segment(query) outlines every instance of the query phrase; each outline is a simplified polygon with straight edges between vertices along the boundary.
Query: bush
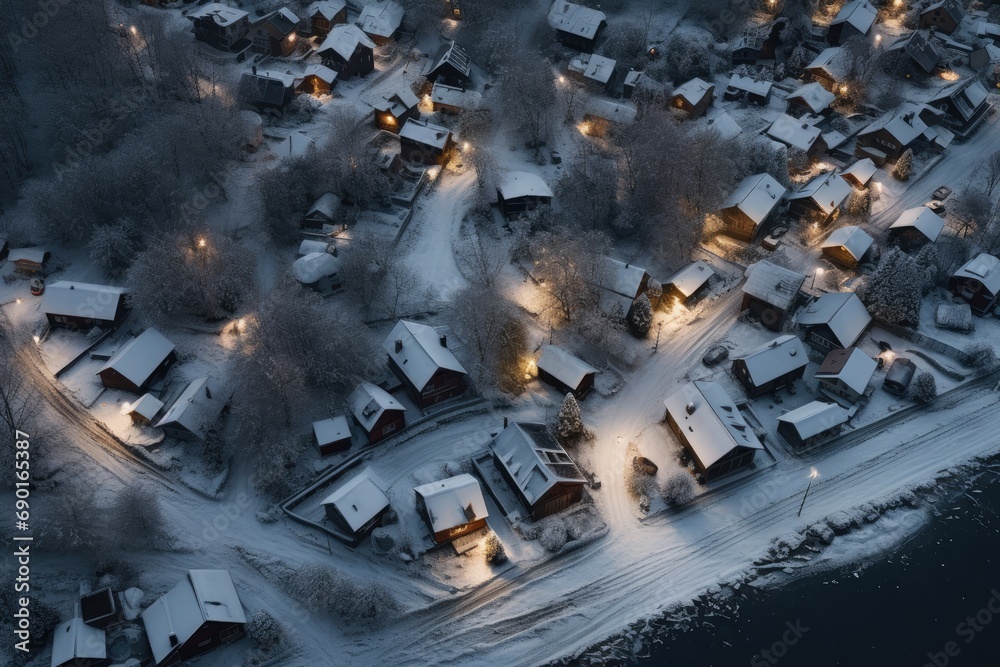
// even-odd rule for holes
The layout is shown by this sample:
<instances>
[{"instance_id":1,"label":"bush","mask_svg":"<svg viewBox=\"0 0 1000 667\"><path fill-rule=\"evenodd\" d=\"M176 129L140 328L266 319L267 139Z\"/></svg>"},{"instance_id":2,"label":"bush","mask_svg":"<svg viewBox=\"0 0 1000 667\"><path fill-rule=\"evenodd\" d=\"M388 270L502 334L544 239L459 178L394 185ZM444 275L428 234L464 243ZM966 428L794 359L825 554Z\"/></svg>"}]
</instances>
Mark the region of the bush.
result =
<instances>
[{"instance_id":1,"label":"bush","mask_svg":"<svg viewBox=\"0 0 1000 667\"><path fill-rule=\"evenodd\" d=\"M678 471L671 474L664 483L661 489L661 496L666 503L673 505L684 505L691 501L695 496L695 482L691 474L685 471Z\"/></svg>"},{"instance_id":2,"label":"bush","mask_svg":"<svg viewBox=\"0 0 1000 667\"><path fill-rule=\"evenodd\" d=\"M916 402L925 403L935 398L937 394L936 380L931 373L925 371L918 374L915 379L911 388L911 396Z\"/></svg>"},{"instance_id":3,"label":"bush","mask_svg":"<svg viewBox=\"0 0 1000 667\"><path fill-rule=\"evenodd\" d=\"M490 532L485 541L485 554L486 562L491 565L498 565L506 562L507 558L503 544L499 538L495 533Z\"/></svg>"},{"instance_id":4,"label":"bush","mask_svg":"<svg viewBox=\"0 0 1000 667\"><path fill-rule=\"evenodd\" d=\"M552 520L543 528L539 537L540 543L550 552L557 552L564 546L568 539L568 532L566 527L560 520Z\"/></svg>"},{"instance_id":5,"label":"bush","mask_svg":"<svg viewBox=\"0 0 1000 667\"><path fill-rule=\"evenodd\" d=\"M980 371L988 371L993 369L997 364L997 358L993 348L989 343L974 343L964 347L964 352L971 356L970 367Z\"/></svg>"},{"instance_id":6,"label":"bush","mask_svg":"<svg viewBox=\"0 0 1000 667\"><path fill-rule=\"evenodd\" d=\"M138 482L133 482L121 490L115 497L109 509L110 521L110 532L118 542L118 546L123 549L140 549L160 546L166 537L165 528L165 521L155 492Z\"/></svg>"},{"instance_id":7,"label":"bush","mask_svg":"<svg viewBox=\"0 0 1000 667\"><path fill-rule=\"evenodd\" d=\"M267 652L279 646L283 640L284 631L280 623L265 609L261 609L254 613L247 624L246 631L255 648Z\"/></svg>"},{"instance_id":8,"label":"bush","mask_svg":"<svg viewBox=\"0 0 1000 667\"><path fill-rule=\"evenodd\" d=\"M583 426L581 413L578 402L572 393L567 393L558 413L556 427L557 436L562 440L574 440L582 435L583 431Z\"/></svg>"},{"instance_id":9,"label":"bush","mask_svg":"<svg viewBox=\"0 0 1000 667\"><path fill-rule=\"evenodd\" d=\"M892 172L893 176L899 180L904 181L908 180L912 173L912 166L913 154L912 149L906 149L897 161Z\"/></svg>"},{"instance_id":10,"label":"bush","mask_svg":"<svg viewBox=\"0 0 1000 667\"><path fill-rule=\"evenodd\" d=\"M400 611L401 607L387 586L378 581L370 581L363 584L347 582L346 590L341 594L341 604L339 610L344 619L350 622L375 627L383 626Z\"/></svg>"}]
</instances>

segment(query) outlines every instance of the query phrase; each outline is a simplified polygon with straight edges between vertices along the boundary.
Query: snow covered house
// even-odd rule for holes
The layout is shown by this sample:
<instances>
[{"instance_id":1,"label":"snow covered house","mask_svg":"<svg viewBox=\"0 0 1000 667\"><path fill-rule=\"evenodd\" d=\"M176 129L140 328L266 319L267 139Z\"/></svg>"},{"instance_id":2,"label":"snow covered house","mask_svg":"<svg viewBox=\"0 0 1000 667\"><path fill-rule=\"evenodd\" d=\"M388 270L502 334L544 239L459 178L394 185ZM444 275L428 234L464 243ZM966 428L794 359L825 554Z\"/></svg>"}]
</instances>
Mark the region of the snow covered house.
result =
<instances>
[{"instance_id":1,"label":"snow covered house","mask_svg":"<svg viewBox=\"0 0 1000 667\"><path fill-rule=\"evenodd\" d=\"M988 101L988 90L978 78L970 77L958 81L943 88L930 98L928 104L946 113L945 123L958 139L965 139L973 133L990 113L992 106Z\"/></svg>"},{"instance_id":2,"label":"snow covered house","mask_svg":"<svg viewBox=\"0 0 1000 667\"><path fill-rule=\"evenodd\" d=\"M304 286L325 295L331 293L342 286L342 281L339 275L340 260L332 254L325 252L312 252L295 260L291 269L293 277Z\"/></svg>"},{"instance_id":3,"label":"snow covered house","mask_svg":"<svg viewBox=\"0 0 1000 667\"><path fill-rule=\"evenodd\" d=\"M375 2L365 5L362 9L356 24L378 45L384 45L396 38L403 20L404 8L391 0L384 2Z\"/></svg>"},{"instance_id":4,"label":"snow covered house","mask_svg":"<svg viewBox=\"0 0 1000 667\"><path fill-rule=\"evenodd\" d=\"M316 51L322 59L323 64L337 71L339 79L348 79L354 76L364 76L374 70L374 54L375 42L356 25L341 24L333 27L320 46Z\"/></svg>"},{"instance_id":5,"label":"snow covered house","mask_svg":"<svg viewBox=\"0 0 1000 667\"><path fill-rule=\"evenodd\" d=\"M956 0L942 0L932 4L924 9L919 15L919 29L932 29L937 32L950 35L955 31L964 17L965 13L960 3Z\"/></svg>"},{"instance_id":6,"label":"snow covered house","mask_svg":"<svg viewBox=\"0 0 1000 667\"><path fill-rule=\"evenodd\" d=\"M750 102L766 106L770 101L773 84L769 81L756 80L748 76L733 74L730 79L723 94L723 99L729 101L740 99L744 97Z\"/></svg>"},{"instance_id":7,"label":"snow covered house","mask_svg":"<svg viewBox=\"0 0 1000 667\"><path fill-rule=\"evenodd\" d=\"M314 440L321 456L326 456L348 450L352 444L352 438L349 424L346 416L340 415L339 416L314 422L313 427Z\"/></svg>"},{"instance_id":8,"label":"snow covered house","mask_svg":"<svg viewBox=\"0 0 1000 667\"><path fill-rule=\"evenodd\" d=\"M300 226L304 228L315 229L323 229L324 226L328 225L332 226L337 224L340 219L339 213L341 204L339 197L332 193L327 192L323 195L312 205L302 221Z\"/></svg>"},{"instance_id":9,"label":"snow covered house","mask_svg":"<svg viewBox=\"0 0 1000 667\"><path fill-rule=\"evenodd\" d=\"M548 23L555 30L558 41L569 48L588 53L593 51L597 40L601 32L606 26L607 17L602 11L560 0L556 0L550 9L548 16Z\"/></svg>"},{"instance_id":10,"label":"snow covered house","mask_svg":"<svg viewBox=\"0 0 1000 667\"><path fill-rule=\"evenodd\" d=\"M845 226L834 231L821 245L821 252L823 257L846 268L854 269L862 262L868 260L874 260L878 250L873 238L866 232L858 226Z\"/></svg>"},{"instance_id":11,"label":"snow covered house","mask_svg":"<svg viewBox=\"0 0 1000 667\"><path fill-rule=\"evenodd\" d=\"M745 242L752 242L771 227L786 190L783 186L768 174L762 173L746 177L722 204L719 214L724 223L724 233Z\"/></svg>"},{"instance_id":12,"label":"snow covered house","mask_svg":"<svg viewBox=\"0 0 1000 667\"><path fill-rule=\"evenodd\" d=\"M878 169L878 168L870 158L864 158L859 160L841 172L841 177L853 187L858 188L866 188Z\"/></svg>"},{"instance_id":13,"label":"snow covered house","mask_svg":"<svg viewBox=\"0 0 1000 667\"><path fill-rule=\"evenodd\" d=\"M312 64L307 67L302 78L296 83L295 92L316 95L329 94L336 85L338 78L338 73L334 70L322 64Z\"/></svg>"},{"instance_id":14,"label":"snow covered house","mask_svg":"<svg viewBox=\"0 0 1000 667\"><path fill-rule=\"evenodd\" d=\"M586 479L567 452L557 441L546 424L515 422L507 426L490 441L489 448L496 468L532 519L537 520L564 510L581 500Z\"/></svg>"},{"instance_id":15,"label":"snow covered house","mask_svg":"<svg viewBox=\"0 0 1000 667\"><path fill-rule=\"evenodd\" d=\"M669 102L671 107L685 111L689 119L696 119L703 115L712 104L715 93L715 86L698 78L694 78L675 88Z\"/></svg>"},{"instance_id":16,"label":"snow covered house","mask_svg":"<svg viewBox=\"0 0 1000 667\"><path fill-rule=\"evenodd\" d=\"M591 97L584 105L583 123L579 127L580 131L587 136L603 138L614 128L628 127L634 123L638 113L637 107L628 102L613 100L601 97Z\"/></svg>"},{"instance_id":17,"label":"snow covered house","mask_svg":"<svg viewBox=\"0 0 1000 667\"><path fill-rule=\"evenodd\" d=\"M313 36L323 38L329 33L333 26L347 22L347 8L344 0L321 0L311 4L306 10L306 16L308 20L309 34Z\"/></svg>"},{"instance_id":18,"label":"snow covered house","mask_svg":"<svg viewBox=\"0 0 1000 667\"><path fill-rule=\"evenodd\" d=\"M829 351L814 377L819 381L820 391L846 407L850 407L864 395L877 367L877 362L856 347Z\"/></svg>"},{"instance_id":19,"label":"snow covered house","mask_svg":"<svg viewBox=\"0 0 1000 667\"><path fill-rule=\"evenodd\" d=\"M297 45L297 38L296 34L300 21L299 17L286 7L281 7L258 20L252 25L251 32L252 47L254 52L274 57L287 57L294 51Z\"/></svg>"},{"instance_id":20,"label":"snow covered house","mask_svg":"<svg viewBox=\"0 0 1000 667\"><path fill-rule=\"evenodd\" d=\"M941 57L927 38L922 33L915 31L901 38L885 49L887 56L896 58L895 73L903 74L905 78L910 78L915 74L931 74L940 61Z\"/></svg>"},{"instance_id":21,"label":"snow covered house","mask_svg":"<svg viewBox=\"0 0 1000 667\"><path fill-rule=\"evenodd\" d=\"M729 49L733 65L756 65L762 61L773 61L777 59L781 45L780 35L786 24L784 18L761 25L748 27Z\"/></svg>"},{"instance_id":22,"label":"snow covered house","mask_svg":"<svg viewBox=\"0 0 1000 667\"><path fill-rule=\"evenodd\" d=\"M156 425L163 430L165 435L179 440L204 442L207 436L216 426L223 411L228 404L233 392L224 388L215 378L204 376L191 381L173 403Z\"/></svg>"},{"instance_id":23,"label":"snow covered house","mask_svg":"<svg viewBox=\"0 0 1000 667\"><path fill-rule=\"evenodd\" d=\"M604 270L602 276L602 281L599 287L613 292L633 301L646 291L650 277L646 270L633 264L609 258L603 258Z\"/></svg>"},{"instance_id":24,"label":"snow covered house","mask_svg":"<svg viewBox=\"0 0 1000 667\"><path fill-rule=\"evenodd\" d=\"M843 5L838 13L828 26L826 41L832 46L838 46L852 37L861 36L867 36L875 22L877 15L877 9L867 0L850 0Z\"/></svg>"},{"instance_id":25,"label":"snow covered house","mask_svg":"<svg viewBox=\"0 0 1000 667\"><path fill-rule=\"evenodd\" d=\"M806 113L816 115L828 110L836 98L835 94L823 87L820 83L813 81L800 87L790 94L787 99L787 109L789 114L796 113L800 115Z\"/></svg>"},{"instance_id":26,"label":"snow covered house","mask_svg":"<svg viewBox=\"0 0 1000 667\"><path fill-rule=\"evenodd\" d=\"M110 664L107 654L106 645L106 634L105 630L87 625L80 617L75 617L70 620L60 624L52 632L53 642L51 660L51 667L104 667Z\"/></svg>"},{"instance_id":27,"label":"snow covered house","mask_svg":"<svg viewBox=\"0 0 1000 667\"><path fill-rule=\"evenodd\" d=\"M407 161L428 165L445 165L450 158L455 146L451 132L446 128L420 120L410 118L403 126L399 134L400 140L401 158Z\"/></svg>"},{"instance_id":28,"label":"snow covered house","mask_svg":"<svg viewBox=\"0 0 1000 667\"><path fill-rule=\"evenodd\" d=\"M836 46L825 49L804 68L806 72L812 79L830 92L837 93L841 85L846 81L848 72L848 56L842 47Z\"/></svg>"},{"instance_id":29,"label":"snow covered house","mask_svg":"<svg viewBox=\"0 0 1000 667\"><path fill-rule=\"evenodd\" d=\"M904 103L896 111L887 113L860 131L857 136L855 156L861 158L870 157L875 164L881 166L886 162L895 163L905 150L912 147L925 136L929 129L928 120L934 122L941 112L926 106L909 103Z\"/></svg>"},{"instance_id":30,"label":"snow covered house","mask_svg":"<svg viewBox=\"0 0 1000 667\"><path fill-rule=\"evenodd\" d=\"M421 100L405 85L388 97L374 105L376 126L380 129L398 134L402 126L411 118L420 118L420 113L418 107Z\"/></svg>"},{"instance_id":31,"label":"snow covered house","mask_svg":"<svg viewBox=\"0 0 1000 667\"><path fill-rule=\"evenodd\" d=\"M814 177L798 191L788 196L788 213L791 218L804 222L826 225L837 219L844 204L852 191L851 187L837 172L831 171Z\"/></svg>"},{"instance_id":32,"label":"snow covered house","mask_svg":"<svg viewBox=\"0 0 1000 667\"><path fill-rule=\"evenodd\" d=\"M571 59L567 67L568 75L582 83L591 93L602 94L610 93L616 86L619 77L618 72L618 66L615 60L595 54L583 54Z\"/></svg>"},{"instance_id":33,"label":"snow covered house","mask_svg":"<svg viewBox=\"0 0 1000 667\"><path fill-rule=\"evenodd\" d=\"M188 19L192 21L192 30L196 39L221 50L236 51L242 48L242 43L247 39L250 29L249 14L245 11L216 2L197 7L190 11L187 15Z\"/></svg>"},{"instance_id":34,"label":"snow covered house","mask_svg":"<svg viewBox=\"0 0 1000 667\"><path fill-rule=\"evenodd\" d=\"M561 393L571 393L578 399L583 400L593 387L596 374L600 371L554 344L544 347L536 363L539 378L556 388Z\"/></svg>"},{"instance_id":35,"label":"snow covered house","mask_svg":"<svg viewBox=\"0 0 1000 667\"><path fill-rule=\"evenodd\" d=\"M426 523L436 544L442 544L485 527L489 515L479 482L470 474L466 473L415 487L416 505L417 511Z\"/></svg>"},{"instance_id":36,"label":"snow covered house","mask_svg":"<svg viewBox=\"0 0 1000 667\"><path fill-rule=\"evenodd\" d=\"M375 528L382 518L390 509L390 502L383 490L386 486L370 469L366 468L353 478L342 485L321 502L328 517L337 525L348 533L356 545Z\"/></svg>"},{"instance_id":37,"label":"snow covered house","mask_svg":"<svg viewBox=\"0 0 1000 667\"><path fill-rule=\"evenodd\" d=\"M792 384L797 379L801 379L809 362L808 355L801 341L795 335L783 335L759 347L740 359L735 359L732 364L733 373L743 385L749 398L756 398Z\"/></svg>"},{"instance_id":38,"label":"snow covered house","mask_svg":"<svg viewBox=\"0 0 1000 667\"><path fill-rule=\"evenodd\" d=\"M778 418L777 432L796 448L802 448L812 446L837 434L841 431L848 418L848 413L839 405L822 401L813 401L794 410L788 412Z\"/></svg>"},{"instance_id":39,"label":"snow covered house","mask_svg":"<svg viewBox=\"0 0 1000 667\"><path fill-rule=\"evenodd\" d=\"M165 404L150 393L146 393L138 400L130 405L126 411L133 424L138 425L148 425Z\"/></svg>"},{"instance_id":40,"label":"snow covered house","mask_svg":"<svg viewBox=\"0 0 1000 667\"><path fill-rule=\"evenodd\" d=\"M827 151L827 145L820 128L801 119L797 119L783 113L778 116L766 131L768 137L789 147L802 151L811 159L817 159Z\"/></svg>"},{"instance_id":41,"label":"snow covered house","mask_svg":"<svg viewBox=\"0 0 1000 667\"><path fill-rule=\"evenodd\" d=\"M40 247L32 247L30 248L18 248L9 250L7 260L15 265L15 270L19 273L26 275L32 275L44 271L45 265L50 256L50 252Z\"/></svg>"},{"instance_id":42,"label":"snow covered house","mask_svg":"<svg viewBox=\"0 0 1000 667\"><path fill-rule=\"evenodd\" d=\"M141 617L157 667L177 665L244 637L247 619L241 602L228 570L190 570L178 584L143 611Z\"/></svg>"},{"instance_id":43,"label":"snow covered house","mask_svg":"<svg viewBox=\"0 0 1000 667\"><path fill-rule=\"evenodd\" d=\"M986 315L993 311L1000 297L1000 259L990 254L980 253L950 276L948 286L952 293L966 301L971 307L974 313L981 315Z\"/></svg>"},{"instance_id":44,"label":"snow covered house","mask_svg":"<svg viewBox=\"0 0 1000 667\"><path fill-rule=\"evenodd\" d=\"M805 276L766 261L760 261L747 268L747 280L742 287L743 295L740 310L748 310L751 314L756 315L767 328L777 331L781 329L787 316L798 300L801 287L805 280Z\"/></svg>"},{"instance_id":45,"label":"snow covered house","mask_svg":"<svg viewBox=\"0 0 1000 667\"><path fill-rule=\"evenodd\" d=\"M424 78L433 83L438 82L453 86L465 87L470 82L472 62L466 51L459 46L452 40L441 45L434 58L430 60L423 74Z\"/></svg>"},{"instance_id":46,"label":"snow covered house","mask_svg":"<svg viewBox=\"0 0 1000 667\"><path fill-rule=\"evenodd\" d=\"M163 377L176 360L175 346L155 329L150 328L122 345L110 358L98 372L104 387L132 392L139 395L144 394L150 386Z\"/></svg>"},{"instance_id":47,"label":"snow covered house","mask_svg":"<svg viewBox=\"0 0 1000 667\"><path fill-rule=\"evenodd\" d=\"M467 372L447 345L447 336L426 325L400 319L381 345L388 356L389 367L405 386L412 400L422 409L464 393L467 388Z\"/></svg>"},{"instance_id":48,"label":"snow covered house","mask_svg":"<svg viewBox=\"0 0 1000 667\"><path fill-rule=\"evenodd\" d=\"M519 171L507 172L497 190L498 205L501 212L506 219L517 217L522 213L533 210L541 206L551 205L553 194L551 190L541 177L534 173Z\"/></svg>"},{"instance_id":49,"label":"snow covered house","mask_svg":"<svg viewBox=\"0 0 1000 667\"><path fill-rule=\"evenodd\" d=\"M260 111L273 110L281 111L290 104L293 98L293 83L280 78L258 74L254 65L252 73L244 73L241 78L238 89L240 99L243 103L251 106Z\"/></svg>"},{"instance_id":50,"label":"snow covered house","mask_svg":"<svg viewBox=\"0 0 1000 667\"><path fill-rule=\"evenodd\" d=\"M431 103L434 111L452 115L456 115L462 112L474 110L480 107L482 100L482 94L477 91L460 87L447 85L436 81L431 88Z\"/></svg>"},{"instance_id":51,"label":"snow covered house","mask_svg":"<svg viewBox=\"0 0 1000 667\"><path fill-rule=\"evenodd\" d=\"M348 404L355 421L364 432L370 444L374 444L405 428L405 414L406 408L387 392L371 383L362 382L352 393L348 399Z\"/></svg>"},{"instance_id":52,"label":"snow covered house","mask_svg":"<svg viewBox=\"0 0 1000 667\"><path fill-rule=\"evenodd\" d=\"M852 292L830 292L815 298L797 315L796 324L803 333L806 342L822 352L838 348L847 348L855 345L871 323L872 319L860 299Z\"/></svg>"},{"instance_id":53,"label":"snow covered house","mask_svg":"<svg viewBox=\"0 0 1000 667\"><path fill-rule=\"evenodd\" d=\"M672 275L663 285L665 295L672 295L681 302L686 302L693 297L707 285L714 272L708 264L701 260L697 260Z\"/></svg>"},{"instance_id":54,"label":"snow covered house","mask_svg":"<svg viewBox=\"0 0 1000 667\"><path fill-rule=\"evenodd\" d=\"M708 381L694 381L686 384L664 401L666 422L691 456L702 479L708 481L743 470L752 464L756 452L764 449L749 424L745 421L738 408L719 383Z\"/></svg>"},{"instance_id":55,"label":"snow covered house","mask_svg":"<svg viewBox=\"0 0 1000 667\"><path fill-rule=\"evenodd\" d=\"M108 328L118 326L129 310L125 298L128 291L127 288L67 281L58 281L47 286L40 308L52 328L60 327L89 329L93 327Z\"/></svg>"},{"instance_id":56,"label":"snow covered house","mask_svg":"<svg viewBox=\"0 0 1000 667\"><path fill-rule=\"evenodd\" d=\"M944 228L944 220L932 210L924 206L920 206L904 211L894 223L889 227L888 242L897 244L905 252L914 252L928 243L932 243L937 240Z\"/></svg>"}]
</instances>

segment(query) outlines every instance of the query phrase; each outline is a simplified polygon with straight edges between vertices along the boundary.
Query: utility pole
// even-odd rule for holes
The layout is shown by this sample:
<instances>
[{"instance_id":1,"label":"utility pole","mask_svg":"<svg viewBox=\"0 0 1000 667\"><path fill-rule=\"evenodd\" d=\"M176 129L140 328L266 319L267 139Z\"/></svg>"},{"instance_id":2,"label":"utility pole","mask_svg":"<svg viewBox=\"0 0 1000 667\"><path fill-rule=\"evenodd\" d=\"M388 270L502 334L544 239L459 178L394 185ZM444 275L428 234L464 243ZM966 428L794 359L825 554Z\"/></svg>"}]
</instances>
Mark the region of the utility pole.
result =
<instances>
[{"instance_id":1,"label":"utility pole","mask_svg":"<svg viewBox=\"0 0 1000 667\"><path fill-rule=\"evenodd\" d=\"M654 347L654 352L658 352L658 346L660 339L660 335L662 324L662 322L658 322L657 327L657 332L656 341Z\"/></svg>"},{"instance_id":2,"label":"utility pole","mask_svg":"<svg viewBox=\"0 0 1000 667\"><path fill-rule=\"evenodd\" d=\"M800 516L813 481L818 476L818 472L814 468L810 474L809 478L809 482L798 511L797 516Z\"/></svg>"}]
</instances>

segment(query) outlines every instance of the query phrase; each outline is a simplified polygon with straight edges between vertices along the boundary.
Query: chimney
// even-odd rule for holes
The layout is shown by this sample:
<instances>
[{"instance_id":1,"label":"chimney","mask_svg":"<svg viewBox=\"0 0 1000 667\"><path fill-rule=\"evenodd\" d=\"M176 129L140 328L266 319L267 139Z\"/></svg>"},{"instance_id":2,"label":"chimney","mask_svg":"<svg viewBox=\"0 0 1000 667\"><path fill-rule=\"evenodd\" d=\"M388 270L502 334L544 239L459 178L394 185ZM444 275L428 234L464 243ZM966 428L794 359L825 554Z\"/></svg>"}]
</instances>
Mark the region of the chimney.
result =
<instances>
[{"instance_id":1,"label":"chimney","mask_svg":"<svg viewBox=\"0 0 1000 667\"><path fill-rule=\"evenodd\" d=\"M508 417L505 416L503 422L503 426L505 430L508 426Z\"/></svg>"},{"instance_id":2,"label":"chimney","mask_svg":"<svg viewBox=\"0 0 1000 667\"><path fill-rule=\"evenodd\" d=\"M213 398L212 397L209 387L206 385L204 388L206 397L209 399Z\"/></svg>"},{"instance_id":3,"label":"chimney","mask_svg":"<svg viewBox=\"0 0 1000 667\"><path fill-rule=\"evenodd\" d=\"M397 339L395 342L394 347L396 353L397 353L401 352L403 344L401 339Z\"/></svg>"},{"instance_id":4,"label":"chimney","mask_svg":"<svg viewBox=\"0 0 1000 667\"><path fill-rule=\"evenodd\" d=\"M255 76L257 73L257 69L256 65L253 65L252 68L252 72Z\"/></svg>"},{"instance_id":5,"label":"chimney","mask_svg":"<svg viewBox=\"0 0 1000 667\"><path fill-rule=\"evenodd\" d=\"M439 341L441 346L447 348L447 336L443 334L442 333L439 337Z\"/></svg>"},{"instance_id":6,"label":"chimney","mask_svg":"<svg viewBox=\"0 0 1000 667\"><path fill-rule=\"evenodd\" d=\"M177 636L174 632L170 632L168 635L168 639L170 646L177 646L178 642Z\"/></svg>"},{"instance_id":7,"label":"chimney","mask_svg":"<svg viewBox=\"0 0 1000 667\"><path fill-rule=\"evenodd\" d=\"M690 415L694 413L696 408L695 404L693 402L689 402L686 406L686 412Z\"/></svg>"}]
</instances>

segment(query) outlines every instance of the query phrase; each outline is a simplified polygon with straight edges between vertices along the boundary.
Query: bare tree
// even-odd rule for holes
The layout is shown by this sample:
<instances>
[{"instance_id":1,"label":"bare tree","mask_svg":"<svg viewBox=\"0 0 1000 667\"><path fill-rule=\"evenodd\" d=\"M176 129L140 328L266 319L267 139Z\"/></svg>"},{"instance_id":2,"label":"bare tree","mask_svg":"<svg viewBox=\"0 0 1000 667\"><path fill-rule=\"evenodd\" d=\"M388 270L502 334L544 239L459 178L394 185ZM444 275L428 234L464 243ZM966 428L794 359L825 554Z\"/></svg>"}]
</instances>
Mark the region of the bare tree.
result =
<instances>
[{"instance_id":1,"label":"bare tree","mask_svg":"<svg viewBox=\"0 0 1000 667\"><path fill-rule=\"evenodd\" d=\"M527 342L523 324L519 321L514 308L496 288L496 284L478 284L467 288L455 296L452 302L452 317L459 334L473 354L472 372L479 390L488 392L498 390L509 393L519 393L523 383Z\"/></svg>"},{"instance_id":2,"label":"bare tree","mask_svg":"<svg viewBox=\"0 0 1000 667\"><path fill-rule=\"evenodd\" d=\"M541 148L549 137L552 121L552 111L555 101L555 85L551 65L546 61L519 52L500 73L500 105L505 117L510 118L515 130L522 134L526 146L533 149L537 159Z\"/></svg>"},{"instance_id":3,"label":"bare tree","mask_svg":"<svg viewBox=\"0 0 1000 667\"><path fill-rule=\"evenodd\" d=\"M109 519L111 530L119 548L130 550L161 547L169 537L157 494L149 487L139 482L134 482L127 485L116 494L109 509Z\"/></svg>"},{"instance_id":4,"label":"bare tree","mask_svg":"<svg viewBox=\"0 0 1000 667\"><path fill-rule=\"evenodd\" d=\"M552 230L539 233L531 242L531 257L534 262L534 274L541 283L550 300L550 304L564 321L571 321L583 310L592 308L597 299L597 291L605 279L606 257L610 249L610 243L607 237L601 232L558 227Z\"/></svg>"},{"instance_id":5,"label":"bare tree","mask_svg":"<svg viewBox=\"0 0 1000 667\"><path fill-rule=\"evenodd\" d=\"M996 151L990 155L984 164L982 170L985 175L986 181L986 194L991 197L995 188L1000 181L1000 151Z\"/></svg>"}]
</instances>

